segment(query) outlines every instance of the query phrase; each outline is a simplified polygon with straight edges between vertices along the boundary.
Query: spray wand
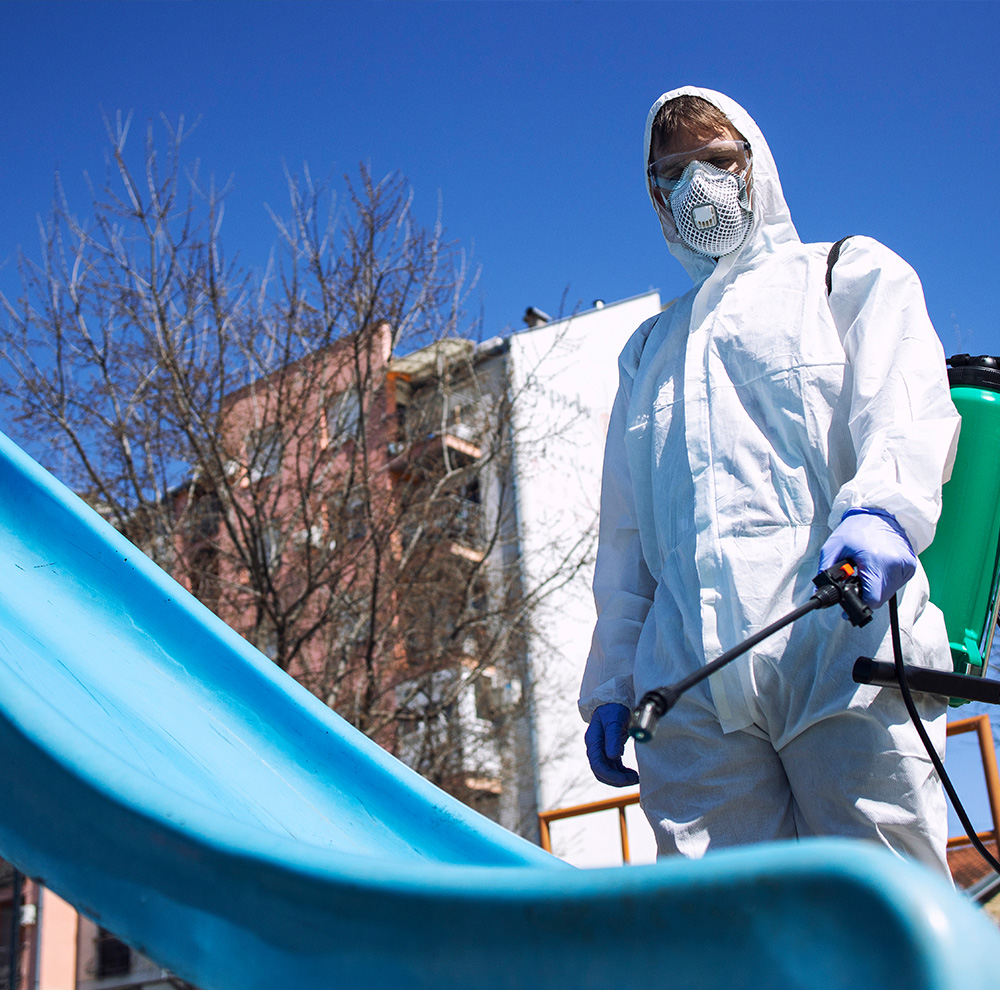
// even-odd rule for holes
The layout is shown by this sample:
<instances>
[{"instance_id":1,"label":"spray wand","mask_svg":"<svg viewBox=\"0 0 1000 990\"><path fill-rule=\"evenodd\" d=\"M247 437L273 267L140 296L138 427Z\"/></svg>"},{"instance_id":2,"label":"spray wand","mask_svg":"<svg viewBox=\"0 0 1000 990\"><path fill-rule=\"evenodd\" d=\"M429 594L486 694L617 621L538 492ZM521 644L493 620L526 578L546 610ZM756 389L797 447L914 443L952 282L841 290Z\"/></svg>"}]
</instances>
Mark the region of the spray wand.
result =
<instances>
[{"instance_id":1,"label":"spray wand","mask_svg":"<svg viewBox=\"0 0 1000 990\"><path fill-rule=\"evenodd\" d=\"M813 610L840 604L854 626L865 626L872 618L871 610L860 597L860 579L854 563L845 559L817 575L813 580L817 589L809 601L751 636L739 645L727 651L689 676L673 684L647 692L633 711L628 731L638 744L652 739L659 721L676 703L685 692L781 629Z\"/></svg>"}]
</instances>

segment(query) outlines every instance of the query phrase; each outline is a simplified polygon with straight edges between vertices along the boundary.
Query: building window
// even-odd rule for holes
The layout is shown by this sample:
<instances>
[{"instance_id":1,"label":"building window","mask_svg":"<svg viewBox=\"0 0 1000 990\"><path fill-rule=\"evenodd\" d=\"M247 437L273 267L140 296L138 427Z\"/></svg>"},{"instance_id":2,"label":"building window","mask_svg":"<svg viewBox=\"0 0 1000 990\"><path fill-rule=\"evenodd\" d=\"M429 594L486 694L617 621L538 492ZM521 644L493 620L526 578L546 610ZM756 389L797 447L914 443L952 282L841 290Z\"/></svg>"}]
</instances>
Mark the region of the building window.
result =
<instances>
[{"instance_id":1,"label":"building window","mask_svg":"<svg viewBox=\"0 0 1000 990\"><path fill-rule=\"evenodd\" d=\"M365 501L363 493L358 493L350 496L347 503L345 524L347 538L352 541L363 539L367 533L367 523Z\"/></svg>"},{"instance_id":2,"label":"building window","mask_svg":"<svg viewBox=\"0 0 1000 990\"><path fill-rule=\"evenodd\" d=\"M96 978L101 979L126 975L130 972L132 964L132 953L130 948L111 933L100 927L96 942Z\"/></svg>"},{"instance_id":3,"label":"building window","mask_svg":"<svg viewBox=\"0 0 1000 990\"><path fill-rule=\"evenodd\" d=\"M327 503L327 511L332 542L335 546L342 541L357 541L365 538L368 532L365 493L363 489L356 489L346 493L342 490L336 493Z\"/></svg>"},{"instance_id":4,"label":"building window","mask_svg":"<svg viewBox=\"0 0 1000 990\"><path fill-rule=\"evenodd\" d=\"M255 482L274 475L280 469L283 447L280 430L274 423L249 431L246 442L249 479Z\"/></svg>"},{"instance_id":5,"label":"building window","mask_svg":"<svg viewBox=\"0 0 1000 990\"><path fill-rule=\"evenodd\" d=\"M219 554L218 547L210 546L200 546L192 555L190 567L190 590L195 597L210 609L215 610L219 603Z\"/></svg>"},{"instance_id":6,"label":"building window","mask_svg":"<svg viewBox=\"0 0 1000 990\"><path fill-rule=\"evenodd\" d=\"M274 571L280 567L283 555L283 534L279 525L270 521L263 522L256 518L253 522L253 538L255 546L257 560L262 571Z\"/></svg>"},{"instance_id":7,"label":"building window","mask_svg":"<svg viewBox=\"0 0 1000 990\"><path fill-rule=\"evenodd\" d=\"M356 387L352 385L333 399L326 411L327 421L327 431L331 443L335 445L357 437L361 418L361 406L358 392Z\"/></svg>"}]
</instances>

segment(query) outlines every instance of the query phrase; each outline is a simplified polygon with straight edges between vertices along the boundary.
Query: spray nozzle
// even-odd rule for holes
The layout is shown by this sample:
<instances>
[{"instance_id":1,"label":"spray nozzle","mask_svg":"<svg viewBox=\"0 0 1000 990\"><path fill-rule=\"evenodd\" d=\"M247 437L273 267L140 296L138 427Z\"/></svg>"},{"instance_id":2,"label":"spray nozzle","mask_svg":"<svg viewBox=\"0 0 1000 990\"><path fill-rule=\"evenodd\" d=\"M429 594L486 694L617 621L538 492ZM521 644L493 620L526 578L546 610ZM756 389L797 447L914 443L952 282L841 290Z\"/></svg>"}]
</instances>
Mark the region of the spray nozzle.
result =
<instances>
[{"instance_id":1,"label":"spray nozzle","mask_svg":"<svg viewBox=\"0 0 1000 990\"><path fill-rule=\"evenodd\" d=\"M817 590L812 598L820 602L819 607L829 607L839 603L852 624L858 627L866 625L872 618L872 610L862 599L860 594L861 586L857 569L852 560L845 559L817 575L813 580Z\"/></svg>"},{"instance_id":2,"label":"spray nozzle","mask_svg":"<svg viewBox=\"0 0 1000 990\"><path fill-rule=\"evenodd\" d=\"M658 722L673 706L680 696L682 692L671 686L648 692L644 695L639 704L632 712L628 731L630 736L638 743L648 742L653 737Z\"/></svg>"}]
</instances>

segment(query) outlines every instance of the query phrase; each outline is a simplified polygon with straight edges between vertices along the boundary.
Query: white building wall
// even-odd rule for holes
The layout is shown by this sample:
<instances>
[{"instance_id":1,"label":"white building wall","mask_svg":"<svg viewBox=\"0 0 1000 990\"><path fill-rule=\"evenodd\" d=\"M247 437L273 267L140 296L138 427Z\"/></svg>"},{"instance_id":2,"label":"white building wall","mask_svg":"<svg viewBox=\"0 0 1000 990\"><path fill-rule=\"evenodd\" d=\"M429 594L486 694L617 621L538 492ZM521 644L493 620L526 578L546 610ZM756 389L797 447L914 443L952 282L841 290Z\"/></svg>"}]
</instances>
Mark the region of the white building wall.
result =
<instances>
[{"instance_id":1,"label":"white building wall","mask_svg":"<svg viewBox=\"0 0 1000 990\"><path fill-rule=\"evenodd\" d=\"M661 311L659 293L652 292L515 334L510 340L511 380L518 395L514 405L518 507L523 566L528 589L535 589L558 568L563 558L587 549L587 562L569 583L546 596L530 647L535 713L534 721L539 809L543 811L603 799L623 793L596 781L589 768L583 742L584 725L576 708L579 686L595 619L592 584L604 443L618 380L618 355L631 334L645 320ZM552 823L553 852L581 867L621 863L616 811ZM628 810L632 862L648 862L656 858L652 835L637 805ZM635 766L629 742L625 761Z\"/></svg>"}]
</instances>

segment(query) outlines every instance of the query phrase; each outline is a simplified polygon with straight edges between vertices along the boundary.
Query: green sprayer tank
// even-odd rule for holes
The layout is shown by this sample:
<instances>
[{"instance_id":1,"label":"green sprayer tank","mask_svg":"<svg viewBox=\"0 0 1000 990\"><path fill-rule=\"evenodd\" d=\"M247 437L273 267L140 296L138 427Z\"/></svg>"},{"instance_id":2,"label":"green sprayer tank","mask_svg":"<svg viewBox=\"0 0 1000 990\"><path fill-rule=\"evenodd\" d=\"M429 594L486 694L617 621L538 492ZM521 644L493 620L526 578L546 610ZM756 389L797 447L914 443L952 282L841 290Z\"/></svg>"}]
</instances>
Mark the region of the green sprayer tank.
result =
<instances>
[{"instance_id":1,"label":"green sprayer tank","mask_svg":"<svg viewBox=\"0 0 1000 990\"><path fill-rule=\"evenodd\" d=\"M943 506L934 541L920 557L929 579L931 600L943 610L956 673L982 676L985 672L1000 602L1000 357L960 355L948 359L951 397L963 421L952 477L944 486L942 496Z\"/></svg>"}]
</instances>

